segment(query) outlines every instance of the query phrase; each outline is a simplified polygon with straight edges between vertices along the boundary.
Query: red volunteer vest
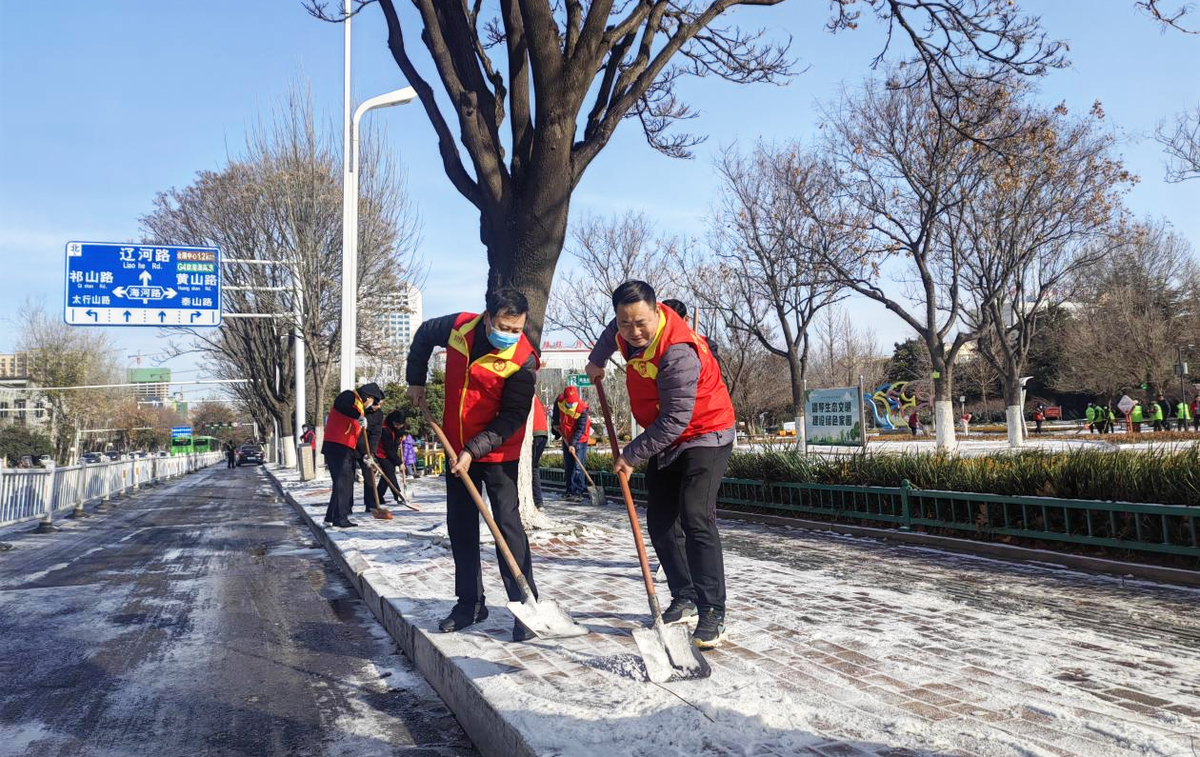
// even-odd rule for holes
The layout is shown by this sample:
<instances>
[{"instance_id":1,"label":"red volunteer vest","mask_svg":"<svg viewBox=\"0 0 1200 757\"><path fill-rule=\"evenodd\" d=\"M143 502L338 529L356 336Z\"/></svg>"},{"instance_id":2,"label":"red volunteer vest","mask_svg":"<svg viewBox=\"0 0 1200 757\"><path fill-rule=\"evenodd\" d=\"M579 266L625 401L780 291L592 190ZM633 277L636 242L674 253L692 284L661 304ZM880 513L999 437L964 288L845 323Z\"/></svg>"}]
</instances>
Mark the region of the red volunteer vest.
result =
<instances>
[{"instance_id":1,"label":"red volunteer vest","mask_svg":"<svg viewBox=\"0 0 1200 757\"><path fill-rule=\"evenodd\" d=\"M331 409L326 422L324 436L325 442L332 442L353 449L357 448L359 435L363 432L357 418L350 418L335 409ZM355 393L355 405L360 415L364 410L361 398Z\"/></svg>"},{"instance_id":2,"label":"red volunteer vest","mask_svg":"<svg viewBox=\"0 0 1200 757\"><path fill-rule=\"evenodd\" d=\"M687 344L695 350L700 360L701 368L692 420L677 441L684 441L709 433L733 427L736 421L731 398L722 378L719 365L713 356L705 339L695 333L675 311L661 306L657 308L660 319L658 332L639 357L628 358L631 348L618 333L617 343L627 359L626 382L633 414L643 429L653 424L659 414L659 397L657 385L658 365L667 348L677 344Z\"/></svg>"},{"instance_id":3,"label":"red volunteer vest","mask_svg":"<svg viewBox=\"0 0 1200 757\"><path fill-rule=\"evenodd\" d=\"M533 430L535 434L540 433L543 435L548 435L549 431L545 407L535 393L532 409L533 416Z\"/></svg>"},{"instance_id":4,"label":"red volunteer vest","mask_svg":"<svg viewBox=\"0 0 1200 757\"><path fill-rule=\"evenodd\" d=\"M575 410L571 410L561 398L557 403L557 407L560 413L560 432L565 442L569 441L574 433L577 422L582 415L588 408L587 404L580 400ZM591 421L590 415L580 438L580 443L590 443L591 437Z\"/></svg>"},{"instance_id":5,"label":"red volunteer vest","mask_svg":"<svg viewBox=\"0 0 1200 757\"><path fill-rule=\"evenodd\" d=\"M535 351L523 334L515 346L502 351L493 349L473 362L469 359L475 338L484 338L481 315L465 312L460 314L451 333L447 350L445 402L443 418L443 428L455 454L461 452L465 444L482 432L498 413L505 380L518 371ZM504 462L518 460L526 428L522 426L491 453L479 458L479 462Z\"/></svg>"}]
</instances>

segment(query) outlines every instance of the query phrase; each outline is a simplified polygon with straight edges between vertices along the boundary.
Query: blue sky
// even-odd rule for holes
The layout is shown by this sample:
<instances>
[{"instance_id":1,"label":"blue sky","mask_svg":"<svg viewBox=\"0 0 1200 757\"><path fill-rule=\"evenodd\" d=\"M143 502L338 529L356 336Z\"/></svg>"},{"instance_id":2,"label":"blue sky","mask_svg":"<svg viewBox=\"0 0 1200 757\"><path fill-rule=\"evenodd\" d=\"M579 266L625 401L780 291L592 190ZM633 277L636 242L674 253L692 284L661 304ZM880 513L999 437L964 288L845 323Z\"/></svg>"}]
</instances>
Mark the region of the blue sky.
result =
<instances>
[{"instance_id":1,"label":"blue sky","mask_svg":"<svg viewBox=\"0 0 1200 757\"><path fill-rule=\"evenodd\" d=\"M216 169L242 146L247 126L297 82L310 86L319 112L333 123L341 116L342 29L308 17L299 0L212 0L203 3L126 0L22 3L0 0L0 257L5 283L0 305L0 351L12 349L17 338L9 323L26 295L43 298L51 313L62 310L63 243L72 239L121 241L138 237L138 218L149 210L156 191L188 185L198 170ZM670 160L649 150L634 123L625 123L585 177L573 200L572 215L642 210L669 233L700 234L717 190L711 159L724 146L756 140L815 139L816 105L863 79L883 37L871 26L833 36L823 30L827 3L793 1L775 9L742 9L735 17L744 24L793 37L793 52L808 70L786 86L737 86L714 80L689 81L682 91L702 115L686 127L710 135L692 161ZM1070 43L1072 66L1042 80L1039 98L1083 112L1097 99L1102 101L1128 165L1143 178L1128 200L1135 213L1165 217L1200 248L1200 180L1176 185L1162 182L1162 153L1150 137L1157 121L1200 102L1200 39L1163 31L1134 9L1132 0L1042 0L1022 4L1042 17L1047 32ZM474 306L482 296L486 271L475 212L452 188L441 170L431 129L417 104L370 115L405 166L423 218L422 251L431 264L424 307L428 315ZM355 20L354 91L357 101L406 84L389 55L381 13L370 7ZM874 329L883 347L906 336L902 323L875 306L856 302L854 315ZM161 347L154 331L114 329L112 333L125 354L153 354ZM410 47L420 48L410 8L406 7ZM175 361L176 371L196 368L186 361Z\"/></svg>"}]
</instances>

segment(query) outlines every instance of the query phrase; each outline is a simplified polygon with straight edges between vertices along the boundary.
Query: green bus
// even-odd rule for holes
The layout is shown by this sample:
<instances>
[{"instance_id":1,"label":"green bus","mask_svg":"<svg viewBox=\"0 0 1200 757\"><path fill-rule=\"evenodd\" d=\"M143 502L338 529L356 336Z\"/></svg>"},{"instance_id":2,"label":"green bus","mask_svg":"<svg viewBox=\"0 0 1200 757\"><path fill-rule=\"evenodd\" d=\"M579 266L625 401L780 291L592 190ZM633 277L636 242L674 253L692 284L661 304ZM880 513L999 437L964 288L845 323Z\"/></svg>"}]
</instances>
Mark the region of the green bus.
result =
<instances>
[{"instance_id":1,"label":"green bus","mask_svg":"<svg viewBox=\"0 0 1200 757\"><path fill-rule=\"evenodd\" d=\"M203 453L220 450L220 441L214 437L208 436L184 436L171 438L170 454L177 455L196 453Z\"/></svg>"}]
</instances>

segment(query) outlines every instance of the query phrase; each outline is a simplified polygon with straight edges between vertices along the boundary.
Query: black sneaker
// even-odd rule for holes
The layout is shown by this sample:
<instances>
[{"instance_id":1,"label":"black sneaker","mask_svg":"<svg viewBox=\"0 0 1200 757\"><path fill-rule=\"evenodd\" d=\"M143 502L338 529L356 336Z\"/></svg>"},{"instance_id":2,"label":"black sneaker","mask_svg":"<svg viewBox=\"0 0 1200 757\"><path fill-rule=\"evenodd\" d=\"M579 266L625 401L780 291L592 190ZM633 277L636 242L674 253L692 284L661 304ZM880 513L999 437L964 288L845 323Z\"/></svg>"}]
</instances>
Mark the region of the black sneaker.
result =
<instances>
[{"instance_id":1,"label":"black sneaker","mask_svg":"<svg viewBox=\"0 0 1200 757\"><path fill-rule=\"evenodd\" d=\"M461 630L482 621L487 618L489 613L485 604L481 601L472 605L465 604L460 602L455 605L448 616L439 622L439 630L447 633Z\"/></svg>"},{"instance_id":2,"label":"black sneaker","mask_svg":"<svg viewBox=\"0 0 1200 757\"><path fill-rule=\"evenodd\" d=\"M706 649L714 647L725 638L724 612L713 608L705 608L700 610L697 625L692 637L695 644L698 648Z\"/></svg>"},{"instance_id":3,"label":"black sneaker","mask_svg":"<svg viewBox=\"0 0 1200 757\"><path fill-rule=\"evenodd\" d=\"M674 598L663 614L663 623L670 624L695 620L698 614L697 606L692 599L686 598Z\"/></svg>"},{"instance_id":4,"label":"black sneaker","mask_svg":"<svg viewBox=\"0 0 1200 757\"><path fill-rule=\"evenodd\" d=\"M335 521L333 525L338 528L347 528L356 527L357 524L347 519L342 521Z\"/></svg>"},{"instance_id":5,"label":"black sneaker","mask_svg":"<svg viewBox=\"0 0 1200 757\"><path fill-rule=\"evenodd\" d=\"M521 642L537 638L536 634L532 631L519 620L515 620L512 635L513 642Z\"/></svg>"}]
</instances>

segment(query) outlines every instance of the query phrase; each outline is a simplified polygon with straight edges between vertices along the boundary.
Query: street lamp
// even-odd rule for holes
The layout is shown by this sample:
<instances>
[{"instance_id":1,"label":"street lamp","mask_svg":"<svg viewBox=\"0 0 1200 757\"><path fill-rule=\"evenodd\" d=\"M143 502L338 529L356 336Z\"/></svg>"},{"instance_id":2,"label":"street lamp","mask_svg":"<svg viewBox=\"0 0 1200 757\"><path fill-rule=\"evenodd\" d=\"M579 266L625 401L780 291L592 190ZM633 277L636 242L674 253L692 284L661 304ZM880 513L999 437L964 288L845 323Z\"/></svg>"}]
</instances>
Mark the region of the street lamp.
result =
<instances>
[{"instance_id":1,"label":"street lamp","mask_svg":"<svg viewBox=\"0 0 1200 757\"><path fill-rule=\"evenodd\" d=\"M342 391L354 388L355 374L354 366L357 336L357 281L358 263L357 256L359 133L359 121L370 110L407 104L417 97L417 92L411 87L405 87L367 100L358 106L351 120L349 135L350 140L349 161L344 167L342 290L341 325L341 359L340 382Z\"/></svg>"}]
</instances>

